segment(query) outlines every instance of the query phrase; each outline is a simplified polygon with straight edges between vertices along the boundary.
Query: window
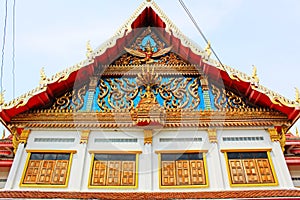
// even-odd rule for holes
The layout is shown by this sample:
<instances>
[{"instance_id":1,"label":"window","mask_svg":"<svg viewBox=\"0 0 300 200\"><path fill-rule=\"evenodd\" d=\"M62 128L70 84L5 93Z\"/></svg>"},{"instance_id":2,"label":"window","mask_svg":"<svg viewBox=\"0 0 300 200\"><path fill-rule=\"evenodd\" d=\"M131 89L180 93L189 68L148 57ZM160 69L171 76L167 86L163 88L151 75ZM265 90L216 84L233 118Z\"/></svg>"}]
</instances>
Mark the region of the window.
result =
<instances>
[{"instance_id":1,"label":"window","mask_svg":"<svg viewBox=\"0 0 300 200\"><path fill-rule=\"evenodd\" d=\"M276 185L277 181L274 172L270 158L269 152L265 151L241 152L224 152L227 160L227 165L230 176L230 181L232 186L238 186L241 184L248 184L271 185Z\"/></svg>"},{"instance_id":2,"label":"window","mask_svg":"<svg viewBox=\"0 0 300 200\"><path fill-rule=\"evenodd\" d=\"M161 188L171 187L175 186L176 187L186 187L186 186L190 187L195 186L197 187L202 186L208 186L206 167L204 153L200 152L186 153L177 153L160 153L160 184Z\"/></svg>"},{"instance_id":3,"label":"window","mask_svg":"<svg viewBox=\"0 0 300 200\"><path fill-rule=\"evenodd\" d=\"M92 169L90 177L89 186L92 187L96 186L97 187L120 187L118 186L137 187L137 173L138 169L137 164L138 154L127 154L123 153L117 154L95 153L97 154L92 154L92 162L91 167Z\"/></svg>"},{"instance_id":4,"label":"window","mask_svg":"<svg viewBox=\"0 0 300 200\"><path fill-rule=\"evenodd\" d=\"M21 186L28 186L32 185L36 186L38 185L43 186L48 185L67 186L68 178L72 157L72 153L54 153L50 152L45 153L37 152L29 152L25 168L23 173L23 177L21 182Z\"/></svg>"}]
</instances>

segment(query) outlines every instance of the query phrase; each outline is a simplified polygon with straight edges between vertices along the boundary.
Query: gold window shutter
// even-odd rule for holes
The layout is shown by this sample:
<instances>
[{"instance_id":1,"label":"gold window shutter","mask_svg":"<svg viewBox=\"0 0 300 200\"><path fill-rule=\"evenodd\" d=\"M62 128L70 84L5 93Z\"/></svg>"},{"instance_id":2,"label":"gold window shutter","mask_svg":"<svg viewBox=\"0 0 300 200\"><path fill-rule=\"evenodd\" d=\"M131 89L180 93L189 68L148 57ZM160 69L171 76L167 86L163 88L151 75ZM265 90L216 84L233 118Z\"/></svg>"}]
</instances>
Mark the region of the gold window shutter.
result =
<instances>
[{"instance_id":1,"label":"gold window shutter","mask_svg":"<svg viewBox=\"0 0 300 200\"><path fill-rule=\"evenodd\" d=\"M260 182L259 177L259 176L255 160L253 159L246 159L242 160L242 161L245 173L246 178L246 182L249 183L258 183Z\"/></svg>"},{"instance_id":2,"label":"gold window shutter","mask_svg":"<svg viewBox=\"0 0 300 200\"><path fill-rule=\"evenodd\" d=\"M187 160L179 160L177 161L176 162L176 173L177 181L177 185L190 185L190 172L189 161Z\"/></svg>"},{"instance_id":3,"label":"gold window shutter","mask_svg":"<svg viewBox=\"0 0 300 200\"><path fill-rule=\"evenodd\" d=\"M50 184L53 171L55 164L55 160L43 160L41 166L39 175L37 183L44 184Z\"/></svg>"},{"instance_id":4,"label":"gold window shutter","mask_svg":"<svg viewBox=\"0 0 300 200\"><path fill-rule=\"evenodd\" d=\"M92 185L98 185L102 186L106 184L106 180L107 166L107 161L94 161L93 171L92 180Z\"/></svg>"},{"instance_id":5,"label":"gold window shutter","mask_svg":"<svg viewBox=\"0 0 300 200\"><path fill-rule=\"evenodd\" d=\"M127 186L126 185L130 186L134 186L135 184L135 161L123 161L122 164L122 170L121 185Z\"/></svg>"},{"instance_id":6,"label":"gold window shutter","mask_svg":"<svg viewBox=\"0 0 300 200\"><path fill-rule=\"evenodd\" d=\"M206 183L205 173L204 169L204 165L203 160L190 160L190 164L191 178L191 184L194 185L205 185Z\"/></svg>"},{"instance_id":7,"label":"gold window shutter","mask_svg":"<svg viewBox=\"0 0 300 200\"><path fill-rule=\"evenodd\" d=\"M65 184L65 182L67 174L69 161L67 160L57 160L56 163L52 178L51 183L52 184L63 184L61 185Z\"/></svg>"},{"instance_id":8,"label":"gold window shutter","mask_svg":"<svg viewBox=\"0 0 300 200\"><path fill-rule=\"evenodd\" d=\"M161 162L162 166L162 172L161 170L162 176L161 175L162 180L162 185L165 186L172 186L176 185L175 172L175 161L163 161Z\"/></svg>"},{"instance_id":9,"label":"gold window shutter","mask_svg":"<svg viewBox=\"0 0 300 200\"><path fill-rule=\"evenodd\" d=\"M28 184L32 183L36 183L37 181L40 168L40 166L42 162L41 160L30 160L28 166L23 183Z\"/></svg>"},{"instance_id":10,"label":"gold window shutter","mask_svg":"<svg viewBox=\"0 0 300 200\"><path fill-rule=\"evenodd\" d=\"M262 183L273 183L275 182L274 179L270 166L268 159L256 159L256 164L257 162L258 169Z\"/></svg>"},{"instance_id":11,"label":"gold window shutter","mask_svg":"<svg viewBox=\"0 0 300 200\"><path fill-rule=\"evenodd\" d=\"M232 183L234 184L241 183L245 183L245 179L243 169L241 160L235 159L231 159L230 161L229 159L229 164L231 175Z\"/></svg>"},{"instance_id":12,"label":"gold window shutter","mask_svg":"<svg viewBox=\"0 0 300 200\"><path fill-rule=\"evenodd\" d=\"M120 185L120 181L121 161L108 161L107 177L106 181L106 185L109 186L116 186Z\"/></svg>"}]
</instances>

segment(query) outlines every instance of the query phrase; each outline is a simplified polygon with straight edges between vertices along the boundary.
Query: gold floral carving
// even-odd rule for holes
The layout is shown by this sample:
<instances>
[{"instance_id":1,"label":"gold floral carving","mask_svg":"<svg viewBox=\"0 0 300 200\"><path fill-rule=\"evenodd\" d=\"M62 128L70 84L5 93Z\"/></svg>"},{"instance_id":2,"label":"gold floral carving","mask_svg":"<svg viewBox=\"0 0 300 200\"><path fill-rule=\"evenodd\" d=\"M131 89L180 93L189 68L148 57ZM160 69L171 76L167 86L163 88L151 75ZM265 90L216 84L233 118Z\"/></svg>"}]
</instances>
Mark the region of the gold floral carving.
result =
<instances>
[{"instance_id":1,"label":"gold floral carving","mask_svg":"<svg viewBox=\"0 0 300 200\"><path fill-rule=\"evenodd\" d=\"M144 145L147 144L152 144L153 130L149 129L144 129Z\"/></svg>"},{"instance_id":2,"label":"gold floral carving","mask_svg":"<svg viewBox=\"0 0 300 200\"><path fill-rule=\"evenodd\" d=\"M80 144L87 144L88 143L89 135L91 131L89 130L82 130L81 133Z\"/></svg>"},{"instance_id":3,"label":"gold floral carving","mask_svg":"<svg viewBox=\"0 0 300 200\"><path fill-rule=\"evenodd\" d=\"M215 129L209 129L207 130L210 143L217 143L218 142L217 137L217 130Z\"/></svg>"}]
</instances>

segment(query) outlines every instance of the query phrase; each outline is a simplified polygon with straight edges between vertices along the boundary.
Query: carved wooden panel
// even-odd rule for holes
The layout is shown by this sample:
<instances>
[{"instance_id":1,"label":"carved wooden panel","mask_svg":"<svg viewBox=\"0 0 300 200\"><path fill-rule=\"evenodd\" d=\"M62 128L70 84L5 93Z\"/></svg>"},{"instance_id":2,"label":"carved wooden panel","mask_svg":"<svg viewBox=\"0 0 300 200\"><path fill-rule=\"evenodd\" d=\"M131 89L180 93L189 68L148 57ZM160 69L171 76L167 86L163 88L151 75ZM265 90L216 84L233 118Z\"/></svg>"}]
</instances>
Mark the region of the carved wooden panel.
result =
<instances>
[{"instance_id":1,"label":"carved wooden panel","mask_svg":"<svg viewBox=\"0 0 300 200\"><path fill-rule=\"evenodd\" d=\"M93 171L92 178L92 185L105 185L106 183L106 173L107 165L107 161L94 161Z\"/></svg>"},{"instance_id":2,"label":"carved wooden panel","mask_svg":"<svg viewBox=\"0 0 300 200\"><path fill-rule=\"evenodd\" d=\"M37 182L40 166L42 162L41 160L31 160L30 162L29 160L28 166L23 183L29 184L31 183L35 183Z\"/></svg>"},{"instance_id":3,"label":"carved wooden panel","mask_svg":"<svg viewBox=\"0 0 300 200\"><path fill-rule=\"evenodd\" d=\"M127 186L125 185L134 186L135 184L135 161L123 161L122 164L122 168L121 185Z\"/></svg>"},{"instance_id":4,"label":"carved wooden panel","mask_svg":"<svg viewBox=\"0 0 300 200\"><path fill-rule=\"evenodd\" d=\"M53 172L53 178L52 176L51 184L57 184L57 185L61 184L61 185L65 184L66 179L68 171L68 167L69 161L67 160L57 160L56 163L55 168Z\"/></svg>"},{"instance_id":5,"label":"carved wooden panel","mask_svg":"<svg viewBox=\"0 0 300 200\"><path fill-rule=\"evenodd\" d=\"M190 160L190 176L191 184L194 185L205 185L206 183L206 179L205 175L204 164L203 160Z\"/></svg>"},{"instance_id":6,"label":"carved wooden panel","mask_svg":"<svg viewBox=\"0 0 300 200\"><path fill-rule=\"evenodd\" d=\"M162 166L162 172L161 170L162 176L161 175L162 180L162 185L165 186L172 186L176 185L175 172L175 161L163 161L161 162Z\"/></svg>"},{"instance_id":7,"label":"carved wooden panel","mask_svg":"<svg viewBox=\"0 0 300 200\"><path fill-rule=\"evenodd\" d=\"M246 160L242 160L243 165L246 179L247 184L248 183L259 183L260 179L259 181L259 176L255 160L253 159L244 159Z\"/></svg>"},{"instance_id":8,"label":"carved wooden panel","mask_svg":"<svg viewBox=\"0 0 300 200\"><path fill-rule=\"evenodd\" d=\"M121 166L121 161L108 161L107 174L106 185L109 186L115 186L120 185Z\"/></svg>"},{"instance_id":9,"label":"carved wooden panel","mask_svg":"<svg viewBox=\"0 0 300 200\"><path fill-rule=\"evenodd\" d=\"M239 183L245 183L245 179L244 175L243 168L241 160L231 159L230 161L229 159L229 164L231 175L232 183L236 184Z\"/></svg>"},{"instance_id":10,"label":"carved wooden panel","mask_svg":"<svg viewBox=\"0 0 300 200\"><path fill-rule=\"evenodd\" d=\"M190 174L189 161L187 160L179 160L177 161L176 162L176 171L177 185L189 185L190 183Z\"/></svg>"},{"instance_id":11,"label":"carved wooden panel","mask_svg":"<svg viewBox=\"0 0 300 200\"><path fill-rule=\"evenodd\" d=\"M52 176L53 170L55 166L56 162L55 160L43 160L41 165L40 170L39 177L37 183L48 184L50 184Z\"/></svg>"},{"instance_id":12,"label":"carved wooden panel","mask_svg":"<svg viewBox=\"0 0 300 200\"><path fill-rule=\"evenodd\" d=\"M261 182L264 183L274 183L274 179L270 166L268 159L256 159L256 161L259 173L260 173Z\"/></svg>"}]
</instances>

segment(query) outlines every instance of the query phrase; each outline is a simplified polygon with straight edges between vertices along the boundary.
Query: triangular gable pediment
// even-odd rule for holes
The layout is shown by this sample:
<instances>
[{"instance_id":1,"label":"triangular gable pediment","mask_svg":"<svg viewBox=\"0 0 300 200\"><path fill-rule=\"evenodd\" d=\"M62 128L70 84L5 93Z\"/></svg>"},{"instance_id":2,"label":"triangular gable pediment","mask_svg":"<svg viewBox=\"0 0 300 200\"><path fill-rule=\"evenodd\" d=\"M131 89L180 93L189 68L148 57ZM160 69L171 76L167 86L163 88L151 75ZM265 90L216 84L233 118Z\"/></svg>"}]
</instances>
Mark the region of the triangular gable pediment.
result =
<instances>
[{"instance_id":1,"label":"triangular gable pediment","mask_svg":"<svg viewBox=\"0 0 300 200\"><path fill-rule=\"evenodd\" d=\"M234 96L248 108L265 108L274 109L288 115L289 120L296 120L299 116L299 109L297 110L297 103L290 101L258 84L253 84L252 78L227 66L222 66L217 62L209 58L207 52L203 50L182 34L179 30L153 1L148 2L143 2L140 6L123 26L118 30L114 36L97 49L88 51L87 59L71 68L55 75L52 78L44 80L43 84L36 89L2 106L1 117L5 122L9 122L12 118L21 113L29 111L54 108L59 106L63 98L71 97L69 106L61 107L61 109L82 110L86 110L87 104L94 106L100 102L91 102L89 94L98 90L104 79L96 76L106 74L106 79L111 76L122 75L118 70L122 67L130 65L127 72L136 70L136 74L141 73L145 65L150 65L150 71L156 65L154 72L161 76L165 76L168 66L171 72L169 75L183 76L186 86L191 88L191 98L188 103L183 103L187 98L178 101L178 95L174 97L169 97L168 101L176 108L190 109L190 105L197 104L194 108L199 110L228 108L229 100ZM172 46L172 50L162 55L153 63L142 62L140 57L135 56L127 52L124 47L134 49L132 45L137 44L137 38L142 35L150 26L151 30L164 44L158 48L167 48ZM216 92L212 86L220 80L222 80L224 91ZM200 101L198 101L196 95L192 93L203 93L203 88L208 88L208 95L199 96ZM162 97L159 101L161 105L169 104ZM172 80L162 78L162 86ZM126 64L122 58L127 58L131 56L130 61ZM175 57L177 65L170 61L170 57ZM133 59L141 61L137 66L133 64ZM206 107L209 103L204 103L210 97L210 108ZM115 81L121 83L123 81L131 84L132 80ZM167 60L167 65L163 65L162 60ZM103 95L101 90L95 97ZM193 89L194 85L198 86L197 90ZM145 88L139 95L143 95ZM119 72L111 74L114 70ZM133 105L137 105L137 99ZM123 105L117 102L118 106ZM91 80L95 80L92 85ZM94 84L94 89L90 87ZM217 98L219 92L221 96ZM95 107L89 107L93 110ZM227 104L222 103L224 100ZM204 102L202 106L200 102Z\"/></svg>"}]
</instances>

